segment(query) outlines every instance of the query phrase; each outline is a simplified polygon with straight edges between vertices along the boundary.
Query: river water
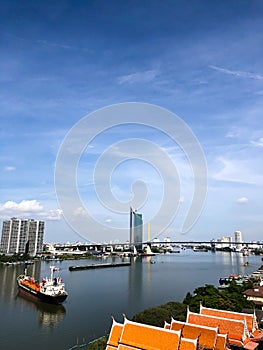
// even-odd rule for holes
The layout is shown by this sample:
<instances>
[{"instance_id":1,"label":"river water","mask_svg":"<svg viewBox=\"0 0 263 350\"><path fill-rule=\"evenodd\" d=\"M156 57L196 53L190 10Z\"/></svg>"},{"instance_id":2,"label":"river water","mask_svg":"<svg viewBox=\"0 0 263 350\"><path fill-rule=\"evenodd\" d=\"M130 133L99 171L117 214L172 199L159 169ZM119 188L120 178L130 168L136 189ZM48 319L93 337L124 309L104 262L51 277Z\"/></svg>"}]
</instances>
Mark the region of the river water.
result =
<instances>
[{"instance_id":1,"label":"river water","mask_svg":"<svg viewBox=\"0 0 263 350\"><path fill-rule=\"evenodd\" d=\"M69 272L69 266L76 265L84 265L105 262L112 262L112 258L87 260L71 260L59 262L52 262L52 264L59 268L59 274L65 283L69 296L62 306L54 306L39 302L32 301L19 293L16 283L16 277L23 273L24 265L8 266L0 264L0 349L22 350L30 348L57 350L67 350L77 344L86 343L109 332L111 325L111 315L118 321L123 322L123 313L128 319L138 312L146 308L163 304L172 301L182 301L188 291L192 292L197 287L207 284L213 284L218 286L218 279L232 273L249 274L257 270L262 263L261 257L252 255L244 258L241 253L211 252L196 252L188 249L174 254L168 254L151 257L138 258L129 266ZM38 278L49 276L50 262L42 261L28 267L28 272ZM128 262L127 258L122 260L115 258L113 262ZM246 261L250 262L248 266L244 267Z\"/></svg>"}]
</instances>

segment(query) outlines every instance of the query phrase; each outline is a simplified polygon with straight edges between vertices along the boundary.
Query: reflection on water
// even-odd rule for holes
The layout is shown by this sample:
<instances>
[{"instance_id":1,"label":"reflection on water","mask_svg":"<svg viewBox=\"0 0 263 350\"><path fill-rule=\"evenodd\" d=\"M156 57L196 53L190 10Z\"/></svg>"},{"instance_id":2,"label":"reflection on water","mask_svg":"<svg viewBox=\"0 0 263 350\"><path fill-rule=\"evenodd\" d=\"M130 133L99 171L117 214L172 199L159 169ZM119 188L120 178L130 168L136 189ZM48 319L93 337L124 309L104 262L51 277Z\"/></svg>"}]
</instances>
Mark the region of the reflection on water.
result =
<instances>
[{"instance_id":1,"label":"reflection on water","mask_svg":"<svg viewBox=\"0 0 263 350\"><path fill-rule=\"evenodd\" d=\"M244 264L248 261L249 258L248 257L244 257L243 254L238 252L239 253L223 253L225 254L222 253L220 257L222 261L223 264L227 266L231 266L235 267L235 272L236 274L245 275L248 273Z\"/></svg>"},{"instance_id":2,"label":"reflection on water","mask_svg":"<svg viewBox=\"0 0 263 350\"><path fill-rule=\"evenodd\" d=\"M128 298L128 302L132 310L133 309L134 309L137 304L141 302L142 293L143 287L142 289L143 281L143 271L141 267L141 262L142 258L140 257L133 257L135 258L131 258L131 267L129 270L129 284L128 293L129 291Z\"/></svg>"},{"instance_id":3,"label":"reflection on water","mask_svg":"<svg viewBox=\"0 0 263 350\"><path fill-rule=\"evenodd\" d=\"M66 308L62 305L55 305L49 304L36 300L33 299L33 298L22 291L19 291L17 295L17 299L21 305L21 307L27 307L32 309L34 308L37 310L38 314L39 325L43 327L52 328L54 328L57 324L59 322L62 320L66 313Z\"/></svg>"},{"instance_id":4,"label":"reflection on water","mask_svg":"<svg viewBox=\"0 0 263 350\"><path fill-rule=\"evenodd\" d=\"M0 298L7 303L12 302L16 295L17 289L17 280L16 282L17 276L18 276L24 273L25 265L23 264L15 265L11 266L7 266L0 264L1 285L0 294ZM28 274L32 276L36 279L40 279L40 272L41 264L37 263L32 265L28 266Z\"/></svg>"}]
</instances>

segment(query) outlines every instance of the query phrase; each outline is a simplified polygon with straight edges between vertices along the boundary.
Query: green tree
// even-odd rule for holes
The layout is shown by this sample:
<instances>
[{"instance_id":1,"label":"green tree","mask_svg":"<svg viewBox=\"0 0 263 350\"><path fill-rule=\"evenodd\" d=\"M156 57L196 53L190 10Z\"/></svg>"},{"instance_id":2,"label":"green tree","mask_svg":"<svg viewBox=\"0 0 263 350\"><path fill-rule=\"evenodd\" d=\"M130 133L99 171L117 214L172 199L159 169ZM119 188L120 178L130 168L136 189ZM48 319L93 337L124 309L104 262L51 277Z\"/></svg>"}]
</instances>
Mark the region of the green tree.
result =
<instances>
[{"instance_id":1,"label":"green tree","mask_svg":"<svg viewBox=\"0 0 263 350\"><path fill-rule=\"evenodd\" d=\"M212 308L226 310L230 311L241 312L243 308L253 308L253 303L247 301L242 292L248 287L246 286L239 285L234 281L232 281L229 287L221 291L217 288L212 285L206 285L201 287L195 288L193 296L188 292L183 302L184 304L189 306L190 310L194 312L199 312L200 303L204 306Z\"/></svg>"},{"instance_id":2,"label":"green tree","mask_svg":"<svg viewBox=\"0 0 263 350\"><path fill-rule=\"evenodd\" d=\"M169 323L170 323L172 317L177 320L181 321L185 321L186 315L186 305L183 304L179 302L167 302L169 303L163 305L151 308L149 308L135 315L132 320L136 322L147 324L160 327L163 327L165 321Z\"/></svg>"}]
</instances>

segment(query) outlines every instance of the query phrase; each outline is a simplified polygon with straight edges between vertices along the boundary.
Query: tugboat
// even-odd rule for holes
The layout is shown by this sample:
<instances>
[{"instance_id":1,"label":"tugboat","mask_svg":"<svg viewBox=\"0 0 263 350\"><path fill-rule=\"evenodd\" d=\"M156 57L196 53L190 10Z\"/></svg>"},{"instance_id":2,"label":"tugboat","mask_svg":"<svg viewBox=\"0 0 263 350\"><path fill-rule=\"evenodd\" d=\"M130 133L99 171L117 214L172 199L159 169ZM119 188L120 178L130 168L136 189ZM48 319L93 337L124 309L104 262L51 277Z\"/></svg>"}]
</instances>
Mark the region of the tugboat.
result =
<instances>
[{"instance_id":1,"label":"tugboat","mask_svg":"<svg viewBox=\"0 0 263 350\"><path fill-rule=\"evenodd\" d=\"M27 269L25 269L24 275L17 276L17 282L19 289L44 302L55 304L59 304L63 303L66 299L68 295L65 289L65 286L60 277L54 277L54 272L57 269L53 266L50 266L51 273L49 278L42 279L41 283L35 280L34 278L27 275Z\"/></svg>"}]
</instances>

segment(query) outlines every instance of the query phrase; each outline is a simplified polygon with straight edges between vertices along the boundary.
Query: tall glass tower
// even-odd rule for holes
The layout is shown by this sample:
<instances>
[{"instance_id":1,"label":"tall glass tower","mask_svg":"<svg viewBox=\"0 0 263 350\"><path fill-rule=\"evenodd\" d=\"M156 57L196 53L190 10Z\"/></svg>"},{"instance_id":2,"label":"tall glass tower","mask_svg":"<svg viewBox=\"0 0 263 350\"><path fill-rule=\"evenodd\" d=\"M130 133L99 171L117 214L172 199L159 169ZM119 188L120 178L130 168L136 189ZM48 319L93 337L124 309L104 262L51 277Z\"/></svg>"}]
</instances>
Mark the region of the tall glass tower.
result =
<instances>
[{"instance_id":1,"label":"tall glass tower","mask_svg":"<svg viewBox=\"0 0 263 350\"><path fill-rule=\"evenodd\" d=\"M135 246L137 250L138 249L142 249L143 235L143 223L142 214L137 213L137 211L130 208L130 244Z\"/></svg>"}]
</instances>

